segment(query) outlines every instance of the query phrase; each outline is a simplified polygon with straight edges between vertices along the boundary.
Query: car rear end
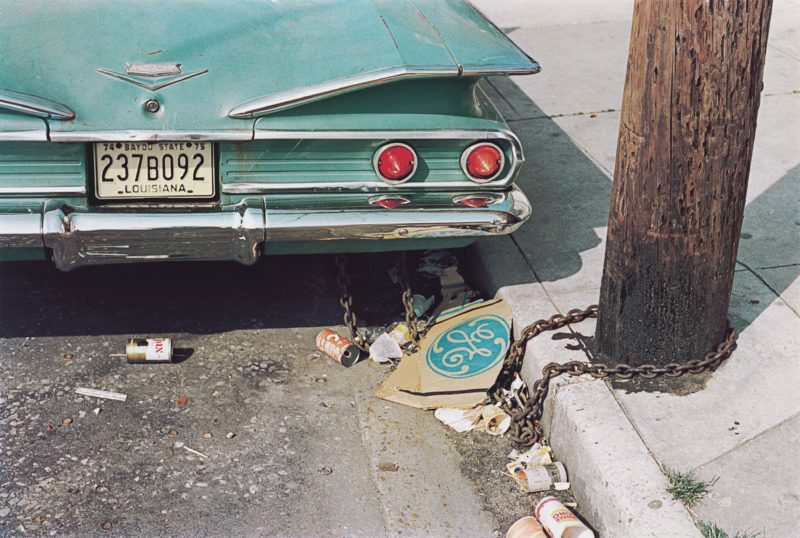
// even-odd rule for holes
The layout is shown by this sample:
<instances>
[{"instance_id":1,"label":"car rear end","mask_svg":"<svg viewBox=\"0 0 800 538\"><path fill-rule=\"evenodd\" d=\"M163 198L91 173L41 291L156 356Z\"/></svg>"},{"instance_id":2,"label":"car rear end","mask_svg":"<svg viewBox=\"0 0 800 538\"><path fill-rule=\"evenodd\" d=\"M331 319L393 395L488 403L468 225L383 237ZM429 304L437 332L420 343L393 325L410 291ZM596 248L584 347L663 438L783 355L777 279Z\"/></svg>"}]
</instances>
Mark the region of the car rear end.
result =
<instances>
[{"instance_id":1,"label":"car rear end","mask_svg":"<svg viewBox=\"0 0 800 538\"><path fill-rule=\"evenodd\" d=\"M527 199L512 183L523 161L522 148L477 83L483 75L538 71L538 65L519 55L518 65L438 65L442 57L451 62L456 47L443 45L431 53L401 25L396 3L369 3L376 11L382 45L389 47L372 58L350 58L336 66L337 77L325 72L312 75L286 64L287 87L258 97L271 82L253 74L253 66L231 66L237 39L208 50L174 42L167 61L136 62L113 68L120 58L142 59L142 50L89 55L81 60L72 58L67 71L85 73L91 82L69 78L48 86L33 78L6 76L0 87L0 255L5 259L51 258L60 270L95 264L168 260L232 260L250 264L266 253L365 251L465 245L479 237L510 233L527 219L531 210ZM443 1L429 19L457 13L465 20L487 24L469 7ZM236 7L220 12L219 25L234 28L252 6ZM87 12L68 5L65 20L74 27L97 24L80 20ZM164 60L165 52L154 45L168 40L156 32L150 36L155 60ZM97 11L113 24L114 5L99 4ZM303 6L286 17L299 26L308 9ZM143 7L127 8L127 18L142 17ZM19 8L35 23L38 11ZM284 49L309 46L286 41ZM23 60L5 61L18 70ZM408 63L422 54L425 64ZM250 25L248 32L263 31L258 25ZM274 28L273 18L259 24Z\"/></svg>"}]
</instances>

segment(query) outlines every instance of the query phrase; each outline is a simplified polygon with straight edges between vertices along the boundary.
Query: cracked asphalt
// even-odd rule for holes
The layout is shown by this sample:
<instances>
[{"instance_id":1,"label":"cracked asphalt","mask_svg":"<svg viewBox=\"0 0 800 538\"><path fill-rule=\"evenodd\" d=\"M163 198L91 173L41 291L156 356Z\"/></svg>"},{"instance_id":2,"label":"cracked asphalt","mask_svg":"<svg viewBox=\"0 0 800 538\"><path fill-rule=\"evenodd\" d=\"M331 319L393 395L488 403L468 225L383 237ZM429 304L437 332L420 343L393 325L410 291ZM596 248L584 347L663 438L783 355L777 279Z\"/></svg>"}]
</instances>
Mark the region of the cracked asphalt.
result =
<instances>
[{"instance_id":1,"label":"cracked asphalt","mask_svg":"<svg viewBox=\"0 0 800 538\"><path fill-rule=\"evenodd\" d=\"M63 274L47 263L0 263L0 535L66 536L498 536L517 518L531 513L534 499L518 491L510 478L502 474L511 443L479 433L460 435L448 431L428 413L376 399L372 393L389 368L368 362L347 370L316 353L313 337L322 328L341 324L331 256L268 257L249 269L232 264L192 263L98 267ZM394 257L374 255L352 259L355 302L370 326L400 318L399 294L386 275ZM177 364L132 365L111 354L123 352L127 337L172 336L176 347L191 349L189 358ZM127 393L126 403L75 395L76 386Z\"/></svg>"}]
</instances>

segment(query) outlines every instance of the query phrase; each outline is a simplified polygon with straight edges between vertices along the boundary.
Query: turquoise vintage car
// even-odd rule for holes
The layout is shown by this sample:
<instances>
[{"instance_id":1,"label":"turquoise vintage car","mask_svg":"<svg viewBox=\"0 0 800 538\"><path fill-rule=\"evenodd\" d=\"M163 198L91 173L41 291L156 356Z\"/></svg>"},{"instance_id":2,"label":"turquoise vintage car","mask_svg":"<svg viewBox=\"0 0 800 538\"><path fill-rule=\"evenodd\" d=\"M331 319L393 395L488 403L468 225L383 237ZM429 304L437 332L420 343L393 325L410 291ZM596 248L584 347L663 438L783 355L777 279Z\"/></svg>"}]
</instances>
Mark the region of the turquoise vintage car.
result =
<instances>
[{"instance_id":1,"label":"turquoise vintage car","mask_svg":"<svg viewBox=\"0 0 800 538\"><path fill-rule=\"evenodd\" d=\"M459 0L283 0L89 1L0 0L0 247L0 260L49 259L62 271L93 264L171 260L235 260L248 265L267 253L382 251L465 245L479 237L511 233L530 216L530 203L512 183L523 162L522 147L478 83L485 76L535 74L541 67L471 6Z\"/></svg>"}]
</instances>

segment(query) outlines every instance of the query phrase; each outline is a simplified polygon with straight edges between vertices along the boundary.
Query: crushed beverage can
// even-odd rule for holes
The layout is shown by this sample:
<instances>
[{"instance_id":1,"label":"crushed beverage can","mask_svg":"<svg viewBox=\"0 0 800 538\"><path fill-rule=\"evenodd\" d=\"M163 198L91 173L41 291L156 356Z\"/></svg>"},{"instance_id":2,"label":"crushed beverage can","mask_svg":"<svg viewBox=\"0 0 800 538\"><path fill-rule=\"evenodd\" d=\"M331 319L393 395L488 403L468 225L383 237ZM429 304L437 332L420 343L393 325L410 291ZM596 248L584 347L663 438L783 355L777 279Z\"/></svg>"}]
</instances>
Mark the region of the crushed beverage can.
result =
<instances>
[{"instance_id":1,"label":"crushed beverage can","mask_svg":"<svg viewBox=\"0 0 800 538\"><path fill-rule=\"evenodd\" d=\"M173 352L172 343L170 338L153 338L151 339L130 339L126 346L126 355L128 363L168 362L172 362Z\"/></svg>"},{"instance_id":2,"label":"crushed beverage can","mask_svg":"<svg viewBox=\"0 0 800 538\"><path fill-rule=\"evenodd\" d=\"M532 492L537 492L549 490L557 483L562 483L567 481L567 475L566 470L561 462L555 462L550 464L536 465L530 466L519 472L520 477L527 482L527 491Z\"/></svg>"},{"instance_id":3,"label":"crushed beverage can","mask_svg":"<svg viewBox=\"0 0 800 538\"><path fill-rule=\"evenodd\" d=\"M352 342L330 329L325 329L318 334L316 338L316 345L317 349L332 359L346 367L350 367L358 362L361 356L361 349Z\"/></svg>"}]
</instances>

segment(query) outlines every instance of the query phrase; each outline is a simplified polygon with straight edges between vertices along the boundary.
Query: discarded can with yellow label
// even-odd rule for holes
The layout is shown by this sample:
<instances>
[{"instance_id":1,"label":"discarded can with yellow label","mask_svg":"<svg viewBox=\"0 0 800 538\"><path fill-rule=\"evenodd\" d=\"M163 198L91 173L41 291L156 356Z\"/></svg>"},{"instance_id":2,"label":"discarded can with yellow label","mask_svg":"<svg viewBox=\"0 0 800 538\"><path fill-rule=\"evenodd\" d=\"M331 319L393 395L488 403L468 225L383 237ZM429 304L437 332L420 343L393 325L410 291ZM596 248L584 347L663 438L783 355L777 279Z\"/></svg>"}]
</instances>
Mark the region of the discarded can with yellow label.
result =
<instances>
[{"instance_id":1,"label":"discarded can with yellow label","mask_svg":"<svg viewBox=\"0 0 800 538\"><path fill-rule=\"evenodd\" d=\"M409 327L403 323L398 323L387 335L400 346L402 347L411 341L411 335Z\"/></svg>"},{"instance_id":2,"label":"discarded can with yellow label","mask_svg":"<svg viewBox=\"0 0 800 538\"><path fill-rule=\"evenodd\" d=\"M361 354L361 349L352 342L336 333L330 329L325 329L318 334L316 338L316 345L317 349L332 359L346 367L351 367L359 361Z\"/></svg>"},{"instance_id":3,"label":"discarded can with yellow label","mask_svg":"<svg viewBox=\"0 0 800 538\"><path fill-rule=\"evenodd\" d=\"M172 343L170 338L154 338L152 339L130 339L126 346L126 355L128 363L170 362L171 362L173 357L173 352Z\"/></svg>"}]
</instances>

